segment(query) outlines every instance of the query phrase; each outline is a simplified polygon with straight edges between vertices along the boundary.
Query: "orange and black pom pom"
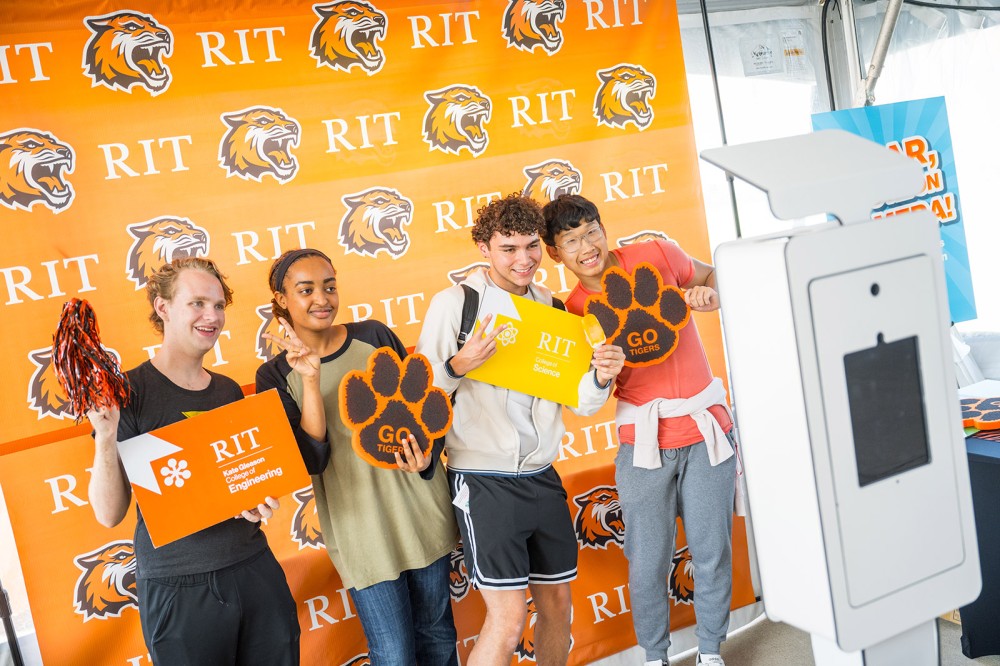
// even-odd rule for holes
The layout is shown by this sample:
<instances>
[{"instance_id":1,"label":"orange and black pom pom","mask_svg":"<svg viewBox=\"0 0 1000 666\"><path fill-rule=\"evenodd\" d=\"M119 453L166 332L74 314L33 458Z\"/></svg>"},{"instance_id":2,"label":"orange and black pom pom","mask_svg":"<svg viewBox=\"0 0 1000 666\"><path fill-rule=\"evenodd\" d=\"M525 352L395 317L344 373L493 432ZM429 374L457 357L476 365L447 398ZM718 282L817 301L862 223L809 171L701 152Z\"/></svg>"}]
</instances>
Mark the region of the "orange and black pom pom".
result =
<instances>
[{"instance_id":1,"label":"orange and black pom pom","mask_svg":"<svg viewBox=\"0 0 1000 666\"><path fill-rule=\"evenodd\" d=\"M53 368L60 384L68 399L70 408L78 424L90 409L103 409L119 408L127 404L130 394L130 388L116 358L101 345L96 316L88 301L74 298L64 304L57 329L53 337Z\"/></svg>"}]
</instances>

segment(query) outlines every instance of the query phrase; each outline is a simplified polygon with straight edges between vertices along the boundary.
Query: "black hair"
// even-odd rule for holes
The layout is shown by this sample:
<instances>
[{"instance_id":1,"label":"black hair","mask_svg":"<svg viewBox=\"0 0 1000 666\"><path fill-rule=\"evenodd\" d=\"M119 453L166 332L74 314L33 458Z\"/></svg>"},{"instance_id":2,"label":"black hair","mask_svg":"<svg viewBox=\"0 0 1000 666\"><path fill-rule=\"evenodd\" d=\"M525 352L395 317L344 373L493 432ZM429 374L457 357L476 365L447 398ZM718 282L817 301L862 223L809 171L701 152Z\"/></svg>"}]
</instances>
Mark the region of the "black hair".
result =
<instances>
[{"instance_id":1,"label":"black hair","mask_svg":"<svg viewBox=\"0 0 1000 666\"><path fill-rule=\"evenodd\" d=\"M284 278L289 268L295 263L301 259L314 256L324 259L333 266L332 262L327 255L318 250L310 248L288 250L274 261L269 272L268 283L272 293L277 292L284 293ZM276 298L271 298L272 314L275 318L281 317L291 325L291 319L288 311L279 305Z\"/></svg>"},{"instance_id":2,"label":"black hair","mask_svg":"<svg viewBox=\"0 0 1000 666\"><path fill-rule=\"evenodd\" d=\"M555 246L555 237L561 232L576 228L583 224L595 221L601 223L600 215L596 205L589 200L579 195L571 194L563 194L547 204L541 209L545 224L541 236L546 245Z\"/></svg>"}]
</instances>

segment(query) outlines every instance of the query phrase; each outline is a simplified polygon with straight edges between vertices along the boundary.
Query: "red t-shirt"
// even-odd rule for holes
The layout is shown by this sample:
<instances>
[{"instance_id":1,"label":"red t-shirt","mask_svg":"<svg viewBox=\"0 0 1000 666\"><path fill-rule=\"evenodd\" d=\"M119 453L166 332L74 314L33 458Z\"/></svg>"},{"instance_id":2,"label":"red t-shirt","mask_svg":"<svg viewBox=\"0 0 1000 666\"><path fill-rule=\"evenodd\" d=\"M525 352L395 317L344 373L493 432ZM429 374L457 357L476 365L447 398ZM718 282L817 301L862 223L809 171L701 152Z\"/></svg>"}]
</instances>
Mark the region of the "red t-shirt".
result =
<instances>
[{"instance_id":1,"label":"red t-shirt","mask_svg":"<svg viewBox=\"0 0 1000 666\"><path fill-rule=\"evenodd\" d=\"M643 367L625 367L616 379L615 398L634 405L641 405L657 398L688 398L702 391L714 378L693 318L679 331L679 342L674 352L661 363ZM669 241L655 240L626 246L612 251L623 270L632 274L639 263L651 263L660 274L664 284L681 287L693 280L695 268L692 259L677 245ZM658 437L660 448L677 448L697 443L704 439L691 416L683 416L659 420ZM595 293L577 284L565 302L568 311L582 316L586 298ZM709 409L725 432L729 432L733 424L724 407L716 405ZM634 424L619 427L619 442L634 444Z\"/></svg>"}]
</instances>

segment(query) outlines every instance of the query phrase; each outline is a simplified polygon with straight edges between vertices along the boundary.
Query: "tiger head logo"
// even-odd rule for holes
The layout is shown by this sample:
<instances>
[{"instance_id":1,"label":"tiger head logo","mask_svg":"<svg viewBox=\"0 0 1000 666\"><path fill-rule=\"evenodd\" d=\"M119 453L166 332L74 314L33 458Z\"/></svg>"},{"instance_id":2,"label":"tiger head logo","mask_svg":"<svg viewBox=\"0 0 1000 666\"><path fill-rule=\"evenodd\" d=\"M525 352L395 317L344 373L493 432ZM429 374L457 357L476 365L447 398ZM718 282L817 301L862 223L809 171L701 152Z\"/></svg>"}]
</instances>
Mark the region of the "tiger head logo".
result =
<instances>
[{"instance_id":1,"label":"tiger head logo","mask_svg":"<svg viewBox=\"0 0 1000 666\"><path fill-rule=\"evenodd\" d=\"M27 400L30 408L38 412L38 418L49 417L60 419L75 418L71 411L71 406L56 376L52 362L52 346L30 351L27 358L37 367L29 381Z\"/></svg>"},{"instance_id":2,"label":"tiger head logo","mask_svg":"<svg viewBox=\"0 0 1000 666\"><path fill-rule=\"evenodd\" d=\"M133 543L129 541L113 541L96 550L75 558L74 563L82 572L76 583L75 594L75 612L84 615L84 622L92 619L106 619L119 616L128 607L137 608L136 583L136 562Z\"/></svg>"},{"instance_id":3,"label":"tiger head logo","mask_svg":"<svg viewBox=\"0 0 1000 666\"><path fill-rule=\"evenodd\" d=\"M525 197L532 198L541 203L549 202L564 194L579 194L582 186L582 175L569 161L553 160L548 160L535 165L526 167L522 170L528 181L523 191Z\"/></svg>"},{"instance_id":4,"label":"tiger head logo","mask_svg":"<svg viewBox=\"0 0 1000 666\"><path fill-rule=\"evenodd\" d=\"M256 314L262 319L262 323L258 329L256 339L256 357L263 361L269 361L278 355L282 351L271 340L264 338L264 334L267 333L279 338L284 337L284 329L279 323L272 311L272 304L267 304L256 308Z\"/></svg>"},{"instance_id":5,"label":"tiger head logo","mask_svg":"<svg viewBox=\"0 0 1000 666\"><path fill-rule=\"evenodd\" d=\"M490 120L492 103L490 99L473 86L458 84L435 91L426 92L424 96L430 106L424 118L423 138L433 150L458 154L462 149L466 149L475 157L481 154L487 147L490 138L482 125Z\"/></svg>"},{"instance_id":6,"label":"tiger head logo","mask_svg":"<svg viewBox=\"0 0 1000 666\"><path fill-rule=\"evenodd\" d=\"M464 267L450 272L448 274L448 278L453 285L458 285L464 281L474 272L481 269L485 270L489 268L489 264L485 262L475 262Z\"/></svg>"},{"instance_id":7,"label":"tiger head logo","mask_svg":"<svg viewBox=\"0 0 1000 666\"><path fill-rule=\"evenodd\" d=\"M297 503L297 507L293 516L290 529L292 540L299 544L299 550L308 547L321 550L326 547L321 531L316 506L314 490L312 486L308 486L293 493L293 497Z\"/></svg>"},{"instance_id":8,"label":"tiger head logo","mask_svg":"<svg viewBox=\"0 0 1000 666\"><path fill-rule=\"evenodd\" d=\"M361 67L369 76L377 73L384 66L385 56L377 41L385 38L388 20L386 15L367 2L346 0L327 4L313 5L313 9L321 19L314 28L311 37L312 57L317 60L317 67L322 66L348 71L354 67Z\"/></svg>"},{"instance_id":9,"label":"tiger head logo","mask_svg":"<svg viewBox=\"0 0 1000 666\"><path fill-rule=\"evenodd\" d=\"M662 240L674 243L677 243L666 234L660 231L650 230L643 230L629 236L619 238L617 242L619 247L624 247L628 245L655 240Z\"/></svg>"},{"instance_id":10,"label":"tiger head logo","mask_svg":"<svg viewBox=\"0 0 1000 666\"><path fill-rule=\"evenodd\" d=\"M413 206L412 201L402 195L395 188L375 187L364 191L343 196L342 201L348 209L341 222L339 239L348 254L352 252L362 255L375 256L380 252L385 252L395 259L402 257L409 248L409 237L403 228L410 223Z\"/></svg>"},{"instance_id":11,"label":"tiger head logo","mask_svg":"<svg viewBox=\"0 0 1000 666\"><path fill-rule=\"evenodd\" d=\"M526 602L527 604L527 620L525 629L515 651L518 663L525 661L536 661L534 639L535 627L537 620L537 610L536 605L532 597L528 597ZM574 640L571 633L570 640L570 650L572 650Z\"/></svg>"},{"instance_id":12,"label":"tiger head logo","mask_svg":"<svg viewBox=\"0 0 1000 666\"><path fill-rule=\"evenodd\" d=\"M261 181L268 174L281 183L289 182L297 173L298 163L290 149L299 145L300 130L298 121L286 116L281 109L266 107L254 107L220 116L222 122L229 128L220 144L220 166L228 171L227 177L238 176L247 180Z\"/></svg>"},{"instance_id":13,"label":"tiger head logo","mask_svg":"<svg viewBox=\"0 0 1000 666\"><path fill-rule=\"evenodd\" d=\"M617 488L610 486L598 486L573 498L574 503L579 507L575 520L575 528L581 548L607 549L610 544L615 544L621 547L624 541L624 525Z\"/></svg>"},{"instance_id":14,"label":"tiger head logo","mask_svg":"<svg viewBox=\"0 0 1000 666\"><path fill-rule=\"evenodd\" d=\"M209 236L206 229L196 226L189 219L165 216L127 226L126 230L134 240L129 249L126 260L126 274L129 280L134 281L136 290L144 288L151 274L174 259L190 257L206 257L209 252Z\"/></svg>"},{"instance_id":15,"label":"tiger head logo","mask_svg":"<svg viewBox=\"0 0 1000 666\"><path fill-rule=\"evenodd\" d=\"M133 86L140 86L155 96L167 90L171 81L171 72L162 59L171 55L173 38L169 29L158 24L152 16L130 11L123 11L102 16L85 18L84 23L92 34L84 49L83 64L85 74L93 80L92 86L103 85L112 90L118 89L131 93Z\"/></svg>"},{"instance_id":16,"label":"tiger head logo","mask_svg":"<svg viewBox=\"0 0 1000 666\"><path fill-rule=\"evenodd\" d=\"M64 180L64 173L72 173L75 165L74 153L71 147L58 141L53 135L29 128L21 128L0 135L0 203L12 209L19 208L30 211L34 205L40 203L55 213L63 211L72 203L75 193L69 183Z\"/></svg>"},{"instance_id":17,"label":"tiger head logo","mask_svg":"<svg viewBox=\"0 0 1000 666\"><path fill-rule=\"evenodd\" d=\"M530 52L540 46L551 56L560 50L563 42L563 36L558 25L565 17L565 0L511 0L507 6L503 21L503 33L509 47L513 47Z\"/></svg>"},{"instance_id":18,"label":"tiger head logo","mask_svg":"<svg viewBox=\"0 0 1000 666\"><path fill-rule=\"evenodd\" d=\"M464 546L460 541L456 548L451 552L450 559L449 586L452 600L456 602L464 598L468 593L470 589L470 580L464 557Z\"/></svg>"},{"instance_id":19,"label":"tiger head logo","mask_svg":"<svg viewBox=\"0 0 1000 666\"><path fill-rule=\"evenodd\" d=\"M686 546L675 552L672 562L668 582L668 594L675 604L692 604L694 599L694 586L693 565L690 553Z\"/></svg>"},{"instance_id":20,"label":"tiger head logo","mask_svg":"<svg viewBox=\"0 0 1000 666\"><path fill-rule=\"evenodd\" d=\"M624 128L630 121L641 131L650 126L655 115L648 101L655 96L656 79L639 65L620 64L611 68L597 71L597 75L601 83L595 98L594 114L598 121L598 125L604 124L611 127Z\"/></svg>"}]
</instances>

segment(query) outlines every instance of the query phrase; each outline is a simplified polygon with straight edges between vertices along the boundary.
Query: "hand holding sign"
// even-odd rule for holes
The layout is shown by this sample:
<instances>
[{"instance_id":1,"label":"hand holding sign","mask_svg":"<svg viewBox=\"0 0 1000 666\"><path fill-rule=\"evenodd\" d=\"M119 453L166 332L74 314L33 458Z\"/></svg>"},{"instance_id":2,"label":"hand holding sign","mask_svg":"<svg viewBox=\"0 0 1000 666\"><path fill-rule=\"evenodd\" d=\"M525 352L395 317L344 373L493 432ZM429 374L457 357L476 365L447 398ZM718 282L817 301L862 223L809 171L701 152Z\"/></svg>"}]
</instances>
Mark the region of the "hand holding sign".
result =
<instances>
[{"instance_id":1,"label":"hand holding sign","mask_svg":"<svg viewBox=\"0 0 1000 666\"><path fill-rule=\"evenodd\" d=\"M589 297L585 305L585 313L594 315L599 321L609 341L625 350L625 366L639 367L657 364L666 359L675 349L679 340L678 332L689 321L690 309L681 290L673 285L664 286L660 275L651 264L641 263L636 268L633 276L616 267L609 269L602 278L602 293Z\"/></svg>"},{"instance_id":2,"label":"hand holding sign","mask_svg":"<svg viewBox=\"0 0 1000 666\"><path fill-rule=\"evenodd\" d=\"M255 508L244 510L234 518L242 518L253 523L269 520L273 515L274 511L280 508L280 504L279 500L267 495L262 503L258 504Z\"/></svg>"},{"instance_id":3,"label":"hand holding sign","mask_svg":"<svg viewBox=\"0 0 1000 666\"><path fill-rule=\"evenodd\" d=\"M395 454L396 463L398 468L404 471L412 473L418 473L424 471L431 463L431 456L425 456L423 452L419 447L416 437L411 433L403 439L400 445L401 451L397 451Z\"/></svg>"},{"instance_id":4,"label":"hand holding sign","mask_svg":"<svg viewBox=\"0 0 1000 666\"><path fill-rule=\"evenodd\" d=\"M256 522L269 517L278 504L274 499L302 487L309 477L277 392L272 390L200 414L118 443L118 452L154 544L158 547L235 516ZM90 411L89 417L98 433L106 431L117 416L117 411ZM264 504L257 504L262 496L266 497Z\"/></svg>"},{"instance_id":5,"label":"hand holding sign","mask_svg":"<svg viewBox=\"0 0 1000 666\"><path fill-rule=\"evenodd\" d=\"M442 390L431 385L431 365L423 355L409 355L403 363L392 349L382 347L369 358L366 372L353 371L344 376L339 388L339 400L343 422L353 431L352 446L358 456L374 466L391 469L401 467L410 471L408 466L398 465L401 453L407 465L419 455L425 457L429 456L435 438L442 436L451 427L452 413L450 399ZM412 448L411 436L416 442L416 447Z\"/></svg>"},{"instance_id":6,"label":"hand holding sign","mask_svg":"<svg viewBox=\"0 0 1000 666\"><path fill-rule=\"evenodd\" d=\"M469 378L574 407L579 404L579 381L590 369L594 347L602 349L609 346L601 345L603 333L594 338L586 338L583 318L540 302L516 295L496 287L488 287L480 298L478 330L482 330L481 335L494 341L494 353L482 364L468 371L456 366L457 354L452 360L452 368ZM609 359L597 360L601 366Z\"/></svg>"}]
</instances>

